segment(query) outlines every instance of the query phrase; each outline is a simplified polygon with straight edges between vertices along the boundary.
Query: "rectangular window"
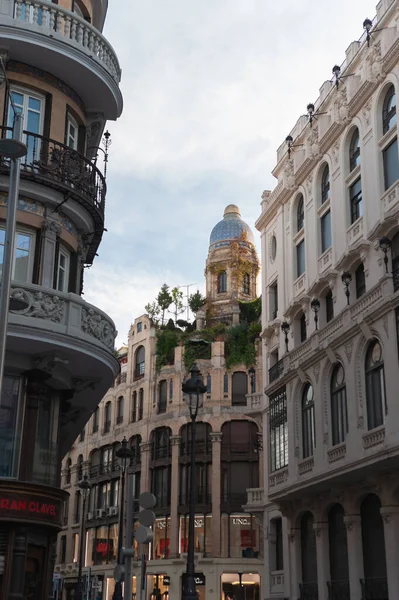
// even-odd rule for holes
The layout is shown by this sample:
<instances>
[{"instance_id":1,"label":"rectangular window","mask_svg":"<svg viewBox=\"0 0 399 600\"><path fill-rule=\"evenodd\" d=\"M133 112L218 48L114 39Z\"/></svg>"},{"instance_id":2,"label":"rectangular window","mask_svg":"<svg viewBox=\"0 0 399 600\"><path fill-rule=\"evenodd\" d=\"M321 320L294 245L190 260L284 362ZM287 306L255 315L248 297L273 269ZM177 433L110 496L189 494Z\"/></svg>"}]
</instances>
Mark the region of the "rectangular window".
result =
<instances>
[{"instance_id":1,"label":"rectangular window","mask_svg":"<svg viewBox=\"0 0 399 600\"><path fill-rule=\"evenodd\" d=\"M359 218L363 215L362 196L361 179L359 178L350 188L350 196L351 218L351 225Z\"/></svg>"},{"instance_id":2,"label":"rectangular window","mask_svg":"<svg viewBox=\"0 0 399 600\"><path fill-rule=\"evenodd\" d=\"M60 562L61 564L65 564L66 560L66 552L67 538L64 534L60 539Z\"/></svg>"},{"instance_id":3,"label":"rectangular window","mask_svg":"<svg viewBox=\"0 0 399 600\"><path fill-rule=\"evenodd\" d=\"M132 421L133 423L136 422L137 418L137 393L135 392L133 393L132 404Z\"/></svg>"},{"instance_id":4,"label":"rectangular window","mask_svg":"<svg viewBox=\"0 0 399 600\"><path fill-rule=\"evenodd\" d=\"M269 423L270 441L270 468L272 472L287 466L288 464L288 435L287 412L287 405L286 388L284 387L270 397L269 399L270 419Z\"/></svg>"},{"instance_id":5,"label":"rectangular window","mask_svg":"<svg viewBox=\"0 0 399 600\"><path fill-rule=\"evenodd\" d=\"M333 319L334 317L333 297L331 291L330 291L326 294L325 299L326 320L327 323Z\"/></svg>"},{"instance_id":6,"label":"rectangular window","mask_svg":"<svg viewBox=\"0 0 399 600\"><path fill-rule=\"evenodd\" d=\"M12 478L18 476L19 442L21 435L19 428L20 417L19 413L20 395L20 378L8 375L4 375L2 391L0 401L0 477Z\"/></svg>"},{"instance_id":7,"label":"rectangular window","mask_svg":"<svg viewBox=\"0 0 399 600\"><path fill-rule=\"evenodd\" d=\"M138 416L138 420L142 420L143 418L143 414L144 394L144 390L141 388L139 392L139 401Z\"/></svg>"},{"instance_id":8,"label":"rectangular window","mask_svg":"<svg viewBox=\"0 0 399 600\"><path fill-rule=\"evenodd\" d=\"M35 160L39 160L40 156L40 139L38 136L42 135L44 106L44 98L33 93L20 90L12 90L11 95L15 108L19 113L23 112L23 130L37 135L24 135L23 140L29 149L27 155L23 160L24 164L32 164ZM8 109L7 127L12 128L14 121L14 110L10 101ZM7 131L7 137L12 138L12 131Z\"/></svg>"},{"instance_id":9,"label":"rectangular window","mask_svg":"<svg viewBox=\"0 0 399 600\"><path fill-rule=\"evenodd\" d=\"M297 269L297 278L301 276L305 271L305 242L303 239L296 247Z\"/></svg>"},{"instance_id":10,"label":"rectangular window","mask_svg":"<svg viewBox=\"0 0 399 600\"><path fill-rule=\"evenodd\" d=\"M269 291L269 298L270 316L270 320L273 320L277 318L278 308L278 286L277 281L270 286Z\"/></svg>"},{"instance_id":11,"label":"rectangular window","mask_svg":"<svg viewBox=\"0 0 399 600\"><path fill-rule=\"evenodd\" d=\"M363 263L361 263L355 272L356 297L357 299L361 297L366 291L366 287L365 274L364 267Z\"/></svg>"},{"instance_id":12,"label":"rectangular window","mask_svg":"<svg viewBox=\"0 0 399 600\"><path fill-rule=\"evenodd\" d=\"M79 559L79 533L75 533L74 535L73 533L73 563L77 563Z\"/></svg>"},{"instance_id":13,"label":"rectangular window","mask_svg":"<svg viewBox=\"0 0 399 600\"><path fill-rule=\"evenodd\" d=\"M167 406L167 382L168 381L164 380L160 382L159 387L159 394L158 409L158 413L162 413L166 412Z\"/></svg>"},{"instance_id":14,"label":"rectangular window","mask_svg":"<svg viewBox=\"0 0 399 600\"><path fill-rule=\"evenodd\" d=\"M24 282L30 282L32 278L33 263L34 255L34 235L23 231L17 231L15 237L15 244L14 259L12 273L12 278L17 281ZM4 253L5 233L5 229L0 229L0 277L2 273L2 269Z\"/></svg>"},{"instance_id":15,"label":"rectangular window","mask_svg":"<svg viewBox=\"0 0 399 600\"><path fill-rule=\"evenodd\" d=\"M390 145L383 150L384 179L385 183L385 191L395 182L399 179L399 168L398 145L396 138Z\"/></svg>"},{"instance_id":16,"label":"rectangular window","mask_svg":"<svg viewBox=\"0 0 399 600\"><path fill-rule=\"evenodd\" d=\"M283 539L282 524L282 520L282 518L275 519L275 566L277 571L281 571L284 567L283 556Z\"/></svg>"},{"instance_id":17,"label":"rectangular window","mask_svg":"<svg viewBox=\"0 0 399 600\"><path fill-rule=\"evenodd\" d=\"M73 118L70 114L68 114L67 121L66 141L66 145L73 150L77 151L78 143L78 134L79 130L77 122Z\"/></svg>"},{"instance_id":18,"label":"rectangular window","mask_svg":"<svg viewBox=\"0 0 399 600\"><path fill-rule=\"evenodd\" d=\"M226 372L224 375L224 394L228 394L228 375Z\"/></svg>"},{"instance_id":19,"label":"rectangular window","mask_svg":"<svg viewBox=\"0 0 399 600\"><path fill-rule=\"evenodd\" d=\"M321 249L323 253L332 246L331 236L331 212L327 211L321 218Z\"/></svg>"},{"instance_id":20,"label":"rectangular window","mask_svg":"<svg viewBox=\"0 0 399 600\"><path fill-rule=\"evenodd\" d=\"M142 322L139 322L137 325L137 333L143 332L142 331Z\"/></svg>"},{"instance_id":21,"label":"rectangular window","mask_svg":"<svg viewBox=\"0 0 399 600\"><path fill-rule=\"evenodd\" d=\"M69 264L69 254L64 251L60 249L58 255L57 274L56 289L61 292L67 292L68 290Z\"/></svg>"}]
</instances>

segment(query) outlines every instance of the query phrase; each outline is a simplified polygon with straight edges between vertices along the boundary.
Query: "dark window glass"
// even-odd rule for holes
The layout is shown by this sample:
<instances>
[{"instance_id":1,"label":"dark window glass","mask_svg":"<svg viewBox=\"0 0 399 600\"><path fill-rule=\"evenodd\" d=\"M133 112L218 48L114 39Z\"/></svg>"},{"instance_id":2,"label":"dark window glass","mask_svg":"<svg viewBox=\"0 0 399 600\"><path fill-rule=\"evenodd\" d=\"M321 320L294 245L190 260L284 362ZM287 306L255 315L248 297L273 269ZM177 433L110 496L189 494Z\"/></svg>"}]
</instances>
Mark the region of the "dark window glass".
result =
<instances>
[{"instance_id":1,"label":"dark window glass","mask_svg":"<svg viewBox=\"0 0 399 600\"><path fill-rule=\"evenodd\" d=\"M353 132L351 139L349 153L350 163L350 171L352 171L356 166L360 164L360 141L359 132L357 128Z\"/></svg>"},{"instance_id":2,"label":"dark window glass","mask_svg":"<svg viewBox=\"0 0 399 600\"><path fill-rule=\"evenodd\" d=\"M246 272L243 276L242 286L242 290L244 294L249 295L250 293L250 275L247 273Z\"/></svg>"},{"instance_id":3,"label":"dark window glass","mask_svg":"<svg viewBox=\"0 0 399 600\"><path fill-rule=\"evenodd\" d=\"M355 272L356 296L358 298L359 298L365 293L366 289L365 275L364 266L362 262L358 267Z\"/></svg>"},{"instance_id":4,"label":"dark window glass","mask_svg":"<svg viewBox=\"0 0 399 600\"><path fill-rule=\"evenodd\" d=\"M211 394L211 376L209 373L207 376L207 394Z\"/></svg>"},{"instance_id":5,"label":"dark window glass","mask_svg":"<svg viewBox=\"0 0 399 600\"><path fill-rule=\"evenodd\" d=\"M142 441L142 439L140 435L136 435L131 438L130 443L130 448L132 452L131 462L131 466L134 466L141 463L141 450L140 445Z\"/></svg>"},{"instance_id":6,"label":"dark window glass","mask_svg":"<svg viewBox=\"0 0 399 600\"><path fill-rule=\"evenodd\" d=\"M18 461L20 433L18 430L19 414L19 399L20 381L19 377L4 375L2 392L0 400L0 477L16 477Z\"/></svg>"},{"instance_id":7,"label":"dark window glass","mask_svg":"<svg viewBox=\"0 0 399 600\"><path fill-rule=\"evenodd\" d=\"M332 444L334 445L339 444L345 441L348 430L347 403L346 392L345 373L341 364L338 364L334 369L331 380L331 409L332 431Z\"/></svg>"},{"instance_id":8,"label":"dark window glass","mask_svg":"<svg viewBox=\"0 0 399 600\"><path fill-rule=\"evenodd\" d=\"M302 230L304 226L304 201L303 196L300 196L297 206L297 232L298 232Z\"/></svg>"},{"instance_id":9,"label":"dark window glass","mask_svg":"<svg viewBox=\"0 0 399 600\"><path fill-rule=\"evenodd\" d=\"M60 562L61 564L65 564L66 560L67 537L64 535L60 537Z\"/></svg>"},{"instance_id":10,"label":"dark window glass","mask_svg":"<svg viewBox=\"0 0 399 600\"><path fill-rule=\"evenodd\" d=\"M93 433L97 432L99 427L99 407L97 407L94 412L93 419Z\"/></svg>"},{"instance_id":11,"label":"dark window glass","mask_svg":"<svg viewBox=\"0 0 399 600\"><path fill-rule=\"evenodd\" d=\"M366 357L365 368L366 366L366 383L367 411L368 429L370 430L383 424L384 418L384 409L386 413L384 366L381 346L378 340L374 340L369 346Z\"/></svg>"},{"instance_id":12,"label":"dark window glass","mask_svg":"<svg viewBox=\"0 0 399 600\"><path fill-rule=\"evenodd\" d=\"M66 471L65 482L66 484L70 484L71 482L71 471L72 461L69 457L67 460L66 467Z\"/></svg>"},{"instance_id":13,"label":"dark window glass","mask_svg":"<svg viewBox=\"0 0 399 600\"><path fill-rule=\"evenodd\" d=\"M397 291L399 288L399 233L397 233L392 240L391 248L392 268L394 291Z\"/></svg>"},{"instance_id":14,"label":"dark window glass","mask_svg":"<svg viewBox=\"0 0 399 600\"><path fill-rule=\"evenodd\" d=\"M169 400L172 400L173 398L173 379L170 379L169 382Z\"/></svg>"},{"instance_id":15,"label":"dark window glass","mask_svg":"<svg viewBox=\"0 0 399 600\"><path fill-rule=\"evenodd\" d=\"M303 313L300 318L300 341L303 342L307 339L307 330L306 317L304 313Z\"/></svg>"},{"instance_id":16,"label":"dark window glass","mask_svg":"<svg viewBox=\"0 0 399 600\"><path fill-rule=\"evenodd\" d=\"M306 385L302 395L302 427L303 449L303 459L312 456L315 448L315 424L314 401L313 387L309 384Z\"/></svg>"},{"instance_id":17,"label":"dark window glass","mask_svg":"<svg viewBox=\"0 0 399 600\"><path fill-rule=\"evenodd\" d=\"M228 375L226 372L224 375L224 393L227 394L228 392Z\"/></svg>"},{"instance_id":18,"label":"dark window glass","mask_svg":"<svg viewBox=\"0 0 399 600\"><path fill-rule=\"evenodd\" d=\"M151 492L155 495L156 499L156 508L166 508L170 506L171 487L171 466L163 466L163 467L152 468L152 479Z\"/></svg>"},{"instance_id":19,"label":"dark window glass","mask_svg":"<svg viewBox=\"0 0 399 600\"><path fill-rule=\"evenodd\" d=\"M284 387L269 397L269 409L270 413L269 422L270 448L270 465L271 471L275 471L288 465L288 435L287 412L287 405L286 388Z\"/></svg>"},{"instance_id":20,"label":"dark window glass","mask_svg":"<svg viewBox=\"0 0 399 600\"><path fill-rule=\"evenodd\" d=\"M142 322L139 322L137 325L137 332L139 332L137 333L142 332Z\"/></svg>"},{"instance_id":21,"label":"dark window glass","mask_svg":"<svg viewBox=\"0 0 399 600\"><path fill-rule=\"evenodd\" d=\"M331 581L339 584L346 583L349 592L349 575L348 558L347 533L344 518L345 512L343 506L339 504L335 504L330 510L328 516L328 529L330 564ZM341 596L342 600L347 596L338 592L338 596Z\"/></svg>"},{"instance_id":22,"label":"dark window glass","mask_svg":"<svg viewBox=\"0 0 399 600\"><path fill-rule=\"evenodd\" d=\"M135 371L134 376L136 377L140 377L144 375L145 369L145 350L144 346L140 346L137 350L136 354L135 367Z\"/></svg>"},{"instance_id":23,"label":"dark window glass","mask_svg":"<svg viewBox=\"0 0 399 600\"><path fill-rule=\"evenodd\" d=\"M79 441L82 442L85 440L85 428L81 431L80 436L80 437Z\"/></svg>"},{"instance_id":24,"label":"dark window glass","mask_svg":"<svg viewBox=\"0 0 399 600\"><path fill-rule=\"evenodd\" d=\"M321 203L323 203L329 199L330 197L330 178L329 169L328 165L326 165L323 171L322 179L321 184Z\"/></svg>"},{"instance_id":25,"label":"dark window glass","mask_svg":"<svg viewBox=\"0 0 399 600\"><path fill-rule=\"evenodd\" d=\"M227 276L226 271L223 271L219 273L217 283L218 281L218 293L223 293L227 291Z\"/></svg>"},{"instance_id":26,"label":"dark window glass","mask_svg":"<svg viewBox=\"0 0 399 600\"><path fill-rule=\"evenodd\" d=\"M117 405L117 422L118 424L123 422L124 410L124 400L123 396L122 396L118 398Z\"/></svg>"},{"instance_id":27,"label":"dark window glass","mask_svg":"<svg viewBox=\"0 0 399 600\"><path fill-rule=\"evenodd\" d=\"M132 396L132 422L136 422L137 418L137 392L135 391Z\"/></svg>"},{"instance_id":28,"label":"dark window glass","mask_svg":"<svg viewBox=\"0 0 399 600\"><path fill-rule=\"evenodd\" d=\"M332 243L331 238L331 211L327 211L321 218L321 231L322 253L331 247Z\"/></svg>"},{"instance_id":29,"label":"dark window glass","mask_svg":"<svg viewBox=\"0 0 399 600\"><path fill-rule=\"evenodd\" d=\"M383 105L383 135L396 124L397 117L396 114L396 97L394 85L392 84L389 88L386 94Z\"/></svg>"},{"instance_id":30,"label":"dark window glass","mask_svg":"<svg viewBox=\"0 0 399 600\"><path fill-rule=\"evenodd\" d=\"M158 409L158 413L162 413L166 412L167 406L167 382L168 381L164 380L159 383L159 390Z\"/></svg>"},{"instance_id":31,"label":"dark window glass","mask_svg":"<svg viewBox=\"0 0 399 600\"><path fill-rule=\"evenodd\" d=\"M110 431L111 423L111 402L107 402L105 406L104 419L104 433L106 433Z\"/></svg>"},{"instance_id":32,"label":"dark window glass","mask_svg":"<svg viewBox=\"0 0 399 600\"><path fill-rule=\"evenodd\" d=\"M360 177L349 189L350 198L351 216L351 225L359 218L363 215L362 194L361 181Z\"/></svg>"},{"instance_id":33,"label":"dark window glass","mask_svg":"<svg viewBox=\"0 0 399 600\"><path fill-rule=\"evenodd\" d=\"M396 137L383 151L384 178L385 190L386 190L394 183L399 179L399 166L398 147L398 143Z\"/></svg>"},{"instance_id":34,"label":"dark window glass","mask_svg":"<svg viewBox=\"0 0 399 600\"><path fill-rule=\"evenodd\" d=\"M334 318L334 314L333 297L331 289L326 295L325 298L326 319L327 323L333 319Z\"/></svg>"},{"instance_id":35,"label":"dark window glass","mask_svg":"<svg viewBox=\"0 0 399 600\"><path fill-rule=\"evenodd\" d=\"M77 462L76 479L77 482L81 481L83 478L83 456L79 454Z\"/></svg>"},{"instance_id":36,"label":"dark window glass","mask_svg":"<svg viewBox=\"0 0 399 600\"><path fill-rule=\"evenodd\" d=\"M270 286L270 319L273 320L277 318L278 308L278 285L276 281L275 283Z\"/></svg>"},{"instance_id":37,"label":"dark window glass","mask_svg":"<svg viewBox=\"0 0 399 600\"><path fill-rule=\"evenodd\" d=\"M160 459L170 458L171 454L171 448L170 441L171 429L164 427L155 429L152 433L152 455L151 459L154 461Z\"/></svg>"},{"instance_id":38,"label":"dark window glass","mask_svg":"<svg viewBox=\"0 0 399 600\"><path fill-rule=\"evenodd\" d=\"M303 240L296 246L297 260L297 277L300 277L305 271L305 241Z\"/></svg>"},{"instance_id":39,"label":"dark window glass","mask_svg":"<svg viewBox=\"0 0 399 600\"><path fill-rule=\"evenodd\" d=\"M316 538L316 534L313 526L314 524L314 517L310 512L306 512L301 519L301 552L302 574L302 583L303 589L301 595L305 599L317 598L317 561Z\"/></svg>"},{"instance_id":40,"label":"dark window glass","mask_svg":"<svg viewBox=\"0 0 399 600\"><path fill-rule=\"evenodd\" d=\"M283 540L282 519L278 518L273 521L274 526L275 540L275 570L280 571L284 569L283 550Z\"/></svg>"},{"instance_id":41,"label":"dark window glass","mask_svg":"<svg viewBox=\"0 0 399 600\"><path fill-rule=\"evenodd\" d=\"M139 391L139 399L138 416L138 420L142 420L143 419L144 397L144 391L142 387Z\"/></svg>"},{"instance_id":42,"label":"dark window glass","mask_svg":"<svg viewBox=\"0 0 399 600\"><path fill-rule=\"evenodd\" d=\"M242 372L235 372L232 376L232 405L246 405L246 395L248 392L248 378L246 373Z\"/></svg>"}]
</instances>

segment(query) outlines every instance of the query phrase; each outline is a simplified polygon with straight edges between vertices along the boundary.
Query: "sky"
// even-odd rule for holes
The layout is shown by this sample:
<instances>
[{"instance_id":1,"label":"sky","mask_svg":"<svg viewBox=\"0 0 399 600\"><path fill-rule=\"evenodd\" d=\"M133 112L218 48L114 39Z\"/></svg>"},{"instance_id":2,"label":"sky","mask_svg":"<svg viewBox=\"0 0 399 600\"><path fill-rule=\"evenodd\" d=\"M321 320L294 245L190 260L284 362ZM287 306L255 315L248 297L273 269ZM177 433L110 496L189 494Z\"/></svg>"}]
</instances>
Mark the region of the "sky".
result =
<instances>
[{"instance_id":1,"label":"sky","mask_svg":"<svg viewBox=\"0 0 399 600\"><path fill-rule=\"evenodd\" d=\"M112 136L107 176L106 229L95 263L85 274L85 300L96 305L112 317L118 330L117 347L127 342L129 325L144 312L144 306L155 298L161 285L166 282L172 287L193 284L190 294L198 288L204 293L204 270L211 229L223 216L224 207L232 203L240 206L242 218L253 228L259 254L260 237L254 226L259 215L262 190L275 188L276 182L271 172L276 162L276 151L309 103L316 101L322 83L331 78L333 64L341 64L350 43L361 36L364 18L374 18L376 0L278 0L110 0L104 34L116 50L122 70L121 88L124 98L124 109L119 121L107 123Z\"/></svg>"}]
</instances>

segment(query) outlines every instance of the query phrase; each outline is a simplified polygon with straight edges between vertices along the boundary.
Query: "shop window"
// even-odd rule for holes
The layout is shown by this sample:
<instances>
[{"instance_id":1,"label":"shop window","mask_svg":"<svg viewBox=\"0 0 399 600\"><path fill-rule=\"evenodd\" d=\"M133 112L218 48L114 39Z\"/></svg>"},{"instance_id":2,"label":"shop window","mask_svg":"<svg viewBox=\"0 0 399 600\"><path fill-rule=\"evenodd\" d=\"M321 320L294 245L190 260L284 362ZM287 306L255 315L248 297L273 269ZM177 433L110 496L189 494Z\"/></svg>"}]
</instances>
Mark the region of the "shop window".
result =
<instances>
[{"instance_id":1,"label":"shop window","mask_svg":"<svg viewBox=\"0 0 399 600\"><path fill-rule=\"evenodd\" d=\"M224 514L221 515L222 543L222 557L242 559L249 558L259 558L260 554L260 534L259 527L254 516L244 513L235 513L230 515Z\"/></svg>"},{"instance_id":2,"label":"shop window","mask_svg":"<svg viewBox=\"0 0 399 600\"><path fill-rule=\"evenodd\" d=\"M27 230L17 230L15 235L14 250L14 257L12 269L12 279L21 282L31 282L32 280L33 267L35 244L35 235ZM5 230L0 227L0 273L2 269L2 263L4 251L5 235Z\"/></svg>"},{"instance_id":3,"label":"shop window","mask_svg":"<svg viewBox=\"0 0 399 600\"><path fill-rule=\"evenodd\" d=\"M38 401L34 455L32 477L32 481L45 485L56 486L58 479L58 449L59 413L60 403L58 395L56 395L48 388L38 399Z\"/></svg>"},{"instance_id":4,"label":"shop window","mask_svg":"<svg viewBox=\"0 0 399 600\"><path fill-rule=\"evenodd\" d=\"M232 376L232 405L239 405L243 406L247 404L246 395L248 392L248 378L247 373L243 372L235 372Z\"/></svg>"},{"instance_id":5,"label":"shop window","mask_svg":"<svg viewBox=\"0 0 399 600\"><path fill-rule=\"evenodd\" d=\"M18 463L20 448L20 439L21 435L20 426L21 413L20 398L20 378L8 375L4 375L3 380L2 392L0 399L0 477L17 477L18 473Z\"/></svg>"},{"instance_id":6,"label":"shop window","mask_svg":"<svg viewBox=\"0 0 399 600\"><path fill-rule=\"evenodd\" d=\"M205 556L212 556L212 516L210 515L196 514L194 520L194 542L195 552L201 553ZM188 515L180 516L180 553L186 553L188 550Z\"/></svg>"},{"instance_id":7,"label":"shop window","mask_svg":"<svg viewBox=\"0 0 399 600\"><path fill-rule=\"evenodd\" d=\"M168 559L170 554L170 539L171 535L170 524L170 517L165 517L156 519L153 529L154 529L154 538L152 544L152 560Z\"/></svg>"}]
</instances>

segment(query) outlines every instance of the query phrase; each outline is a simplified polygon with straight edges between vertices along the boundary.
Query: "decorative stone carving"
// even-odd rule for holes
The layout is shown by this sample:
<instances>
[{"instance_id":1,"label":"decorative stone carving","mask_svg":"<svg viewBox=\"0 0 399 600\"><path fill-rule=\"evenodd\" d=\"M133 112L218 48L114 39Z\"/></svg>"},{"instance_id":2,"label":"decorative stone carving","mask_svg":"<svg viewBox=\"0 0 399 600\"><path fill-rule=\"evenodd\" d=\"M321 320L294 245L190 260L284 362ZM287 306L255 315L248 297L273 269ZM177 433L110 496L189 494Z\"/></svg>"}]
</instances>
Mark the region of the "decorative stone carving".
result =
<instances>
[{"instance_id":1,"label":"decorative stone carving","mask_svg":"<svg viewBox=\"0 0 399 600\"><path fill-rule=\"evenodd\" d=\"M210 437L211 443L221 443L222 441L223 434L220 432L212 432L214 433L210 433Z\"/></svg>"},{"instance_id":2,"label":"decorative stone carving","mask_svg":"<svg viewBox=\"0 0 399 600\"><path fill-rule=\"evenodd\" d=\"M294 163L293 159L288 159L287 162L284 172L283 178L284 184L285 187L292 190L296 189L296 185L294 171Z\"/></svg>"},{"instance_id":3,"label":"decorative stone carving","mask_svg":"<svg viewBox=\"0 0 399 600\"><path fill-rule=\"evenodd\" d=\"M340 146L339 142L336 142L332 148L332 156L334 165L337 166L339 161L340 155L339 150Z\"/></svg>"},{"instance_id":4,"label":"decorative stone carving","mask_svg":"<svg viewBox=\"0 0 399 600\"><path fill-rule=\"evenodd\" d=\"M384 73L383 68L381 54L381 45L379 41L377 44L372 44L369 49L368 53L366 57L366 72L368 80L374 82L378 82L383 80L386 74Z\"/></svg>"},{"instance_id":5,"label":"decorative stone carving","mask_svg":"<svg viewBox=\"0 0 399 600\"><path fill-rule=\"evenodd\" d=\"M371 101L370 101L362 107L362 116L366 127L369 127L371 123Z\"/></svg>"},{"instance_id":6,"label":"decorative stone carving","mask_svg":"<svg viewBox=\"0 0 399 600\"><path fill-rule=\"evenodd\" d=\"M309 197L312 195L313 181L314 177L312 172L307 179L305 184L307 193Z\"/></svg>"},{"instance_id":7,"label":"decorative stone carving","mask_svg":"<svg viewBox=\"0 0 399 600\"><path fill-rule=\"evenodd\" d=\"M38 355L32 358L32 363L34 368L47 373L52 374L55 368L60 364L68 365L69 361L68 360L62 359L54 353L50 353L48 354Z\"/></svg>"},{"instance_id":8,"label":"decorative stone carving","mask_svg":"<svg viewBox=\"0 0 399 600\"><path fill-rule=\"evenodd\" d=\"M347 100L347 92L345 87L340 87L337 92L336 100L334 104L335 112L335 119L338 124L344 124L349 122L350 118Z\"/></svg>"},{"instance_id":9,"label":"decorative stone carving","mask_svg":"<svg viewBox=\"0 0 399 600\"><path fill-rule=\"evenodd\" d=\"M385 525L389 525L391 521L392 517L392 513L384 512L381 511L381 514L383 521Z\"/></svg>"},{"instance_id":10,"label":"decorative stone carving","mask_svg":"<svg viewBox=\"0 0 399 600\"><path fill-rule=\"evenodd\" d=\"M61 235L62 229L60 225L56 222L47 218L43 220L42 226L42 230L49 233L59 236Z\"/></svg>"},{"instance_id":11,"label":"decorative stone carving","mask_svg":"<svg viewBox=\"0 0 399 600\"><path fill-rule=\"evenodd\" d=\"M181 436L177 435L175 436L171 436L170 439L171 446L180 446Z\"/></svg>"},{"instance_id":12,"label":"decorative stone carving","mask_svg":"<svg viewBox=\"0 0 399 600\"><path fill-rule=\"evenodd\" d=\"M313 368L313 372L315 376L316 382L317 383L318 383L320 371L320 363L316 363Z\"/></svg>"},{"instance_id":13,"label":"decorative stone carving","mask_svg":"<svg viewBox=\"0 0 399 600\"><path fill-rule=\"evenodd\" d=\"M353 346L353 342L351 341L349 341L349 342L345 344L345 353L347 357L348 360L348 364L350 364L352 355Z\"/></svg>"},{"instance_id":14,"label":"decorative stone carving","mask_svg":"<svg viewBox=\"0 0 399 600\"><path fill-rule=\"evenodd\" d=\"M261 196L262 201L265 205L265 209L266 208L269 206L271 199L271 191L267 190L264 190Z\"/></svg>"},{"instance_id":15,"label":"decorative stone carving","mask_svg":"<svg viewBox=\"0 0 399 600\"><path fill-rule=\"evenodd\" d=\"M294 454L296 458L299 458L300 454L300 450L299 446L296 446L295 449Z\"/></svg>"},{"instance_id":16,"label":"decorative stone carving","mask_svg":"<svg viewBox=\"0 0 399 600\"><path fill-rule=\"evenodd\" d=\"M358 419L358 426L357 424L358 429L363 429L364 425L364 421L363 416L359 416Z\"/></svg>"},{"instance_id":17,"label":"decorative stone carving","mask_svg":"<svg viewBox=\"0 0 399 600\"><path fill-rule=\"evenodd\" d=\"M112 330L110 323L92 308L87 309L83 308L81 322L83 331L87 334L91 335L102 342L108 347L112 348L114 345L114 341L116 336L116 332Z\"/></svg>"},{"instance_id":18,"label":"decorative stone carving","mask_svg":"<svg viewBox=\"0 0 399 600\"><path fill-rule=\"evenodd\" d=\"M32 293L21 288L14 288L11 293L11 297L17 299L24 301L28 306L21 310L12 310L11 312L15 314L20 314L25 316L45 319L54 322L61 322L64 316L65 306L65 301L54 295L46 294L42 292L36 292Z\"/></svg>"},{"instance_id":19,"label":"decorative stone carving","mask_svg":"<svg viewBox=\"0 0 399 600\"><path fill-rule=\"evenodd\" d=\"M316 159L320 157L320 151L318 133L318 127L312 127L306 143L307 157Z\"/></svg>"}]
</instances>

